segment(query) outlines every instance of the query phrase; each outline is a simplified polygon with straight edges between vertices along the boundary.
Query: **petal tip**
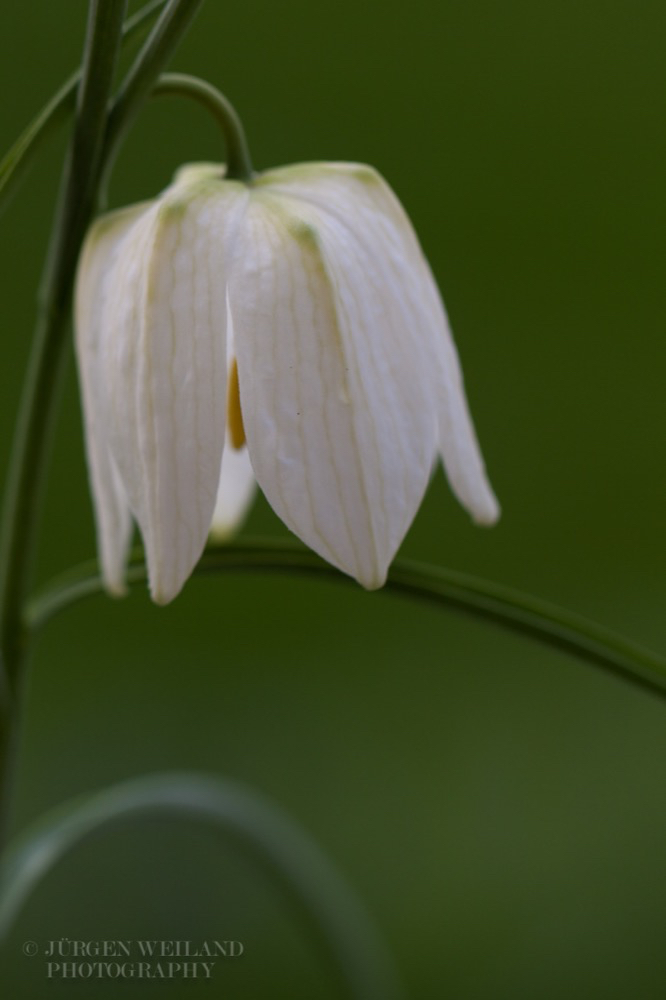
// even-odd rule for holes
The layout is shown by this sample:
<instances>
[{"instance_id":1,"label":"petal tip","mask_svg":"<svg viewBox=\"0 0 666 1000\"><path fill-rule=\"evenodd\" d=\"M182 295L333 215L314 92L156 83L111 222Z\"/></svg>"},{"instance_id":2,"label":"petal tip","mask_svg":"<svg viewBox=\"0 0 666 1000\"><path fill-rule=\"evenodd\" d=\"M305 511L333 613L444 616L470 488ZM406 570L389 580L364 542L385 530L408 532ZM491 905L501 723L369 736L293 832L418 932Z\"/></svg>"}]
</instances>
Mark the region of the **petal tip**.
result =
<instances>
[{"instance_id":1,"label":"petal tip","mask_svg":"<svg viewBox=\"0 0 666 1000\"><path fill-rule=\"evenodd\" d=\"M493 527L501 517L501 508L496 498L493 493L489 491L488 493L472 512L472 518L475 524L481 527Z\"/></svg>"},{"instance_id":2,"label":"petal tip","mask_svg":"<svg viewBox=\"0 0 666 1000\"><path fill-rule=\"evenodd\" d=\"M385 585L388 573L388 566L381 569L378 567L373 567L371 571L367 573L363 572L353 573L358 583L367 591L372 591L380 589Z\"/></svg>"},{"instance_id":3,"label":"petal tip","mask_svg":"<svg viewBox=\"0 0 666 1000\"><path fill-rule=\"evenodd\" d=\"M166 589L154 587L150 587L150 593L151 599L157 606L164 606L170 603L180 592L180 588L174 592L172 589Z\"/></svg>"},{"instance_id":4,"label":"petal tip","mask_svg":"<svg viewBox=\"0 0 666 1000\"><path fill-rule=\"evenodd\" d=\"M180 593L190 575L189 573L183 578L172 580L157 579L149 573L149 588L151 600L158 606L165 606L175 599Z\"/></svg>"}]
</instances>

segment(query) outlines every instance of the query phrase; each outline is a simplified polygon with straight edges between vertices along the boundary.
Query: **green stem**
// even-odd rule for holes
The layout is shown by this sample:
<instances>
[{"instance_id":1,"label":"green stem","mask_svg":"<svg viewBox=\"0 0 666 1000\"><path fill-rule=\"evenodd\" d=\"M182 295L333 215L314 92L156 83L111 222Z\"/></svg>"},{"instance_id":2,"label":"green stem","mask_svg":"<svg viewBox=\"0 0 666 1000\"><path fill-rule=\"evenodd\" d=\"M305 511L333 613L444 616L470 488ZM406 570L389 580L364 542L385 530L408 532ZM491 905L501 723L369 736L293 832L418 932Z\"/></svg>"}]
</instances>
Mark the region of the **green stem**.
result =
<instances>
[{"instance_id":1,"label":"green stem","mask_svg":"<svg viewBox=\"0 0 666 1000\"><path fill-rule=\"evenodd\" d=\"M40 308L18 421L7 486L0 550L0 647L8 677L9 690L13 689L17 667L23 653L24 637L20 611L26 595L35 539L34 527L37 516L47 449L47 429L51 427L61 368L72 286L80 246L92 213L103 146L104 126L115 66L126 0L92 0L84 64L79 92L77 117L64 170L59 200L40 293Z\"/></svg>"},{"instance_id":2,"label":"green stem","mask_svg":"<svg viewBox=\"0 0 666 1000\"><path fill-rule=\"evenodd\" d=\"M397 1000L402 994L390 956L359 901L312 840L272 804L248 788L232 782L196 774L176 773L130 780L96 794L68 802L45 817L7 854L0 891L0 937L5 937L28 896L60 859L81 843L109 828L137 820L167 817L207 825L240 848L272 878L304 918L304 925L328 960L333 974L348 995L356 1000Z\"/></svg>"},{"instance_id":3,"label":"green stem","mask_svg":"<svg viewBox=\"0 0 666 1000\"><path fill-rule=\"evenodd\" d=\"M203 0L170 0L132 67L114 109L112 127L108 110L126 0L90 0L89 23L74 130L65 166L40 297L40 309L18 419L7 484L0 536L0 698L0 771L6 818L11 751L18 719L17 694L21 686L27 636L23 626L22 608L27 594L49 441L64 362L65 335L78 254L96 203L103 164L158 75Z\"/></svg>"},{"instance_id":4,"label":"green stem","mask_svg":"<svg viewBox=\"0 0 666 1000\"><path fill-rule=\"evenodd\" d=\"M6 207L30 164L42 145L71 114L75 108L77 93L82 74L79 70L67 80L19 137L0 162L0 211ZM164 5L165 0L153 0L125 22L122 33L123 46L134 41L146 32L150 18Z\"/></svg>"},{"instance_id":5,"label":"green stem","mask_svg":"<svg viewBox=\"0 0 666 1000\"><path fill-rule=\"evenodd\" d=\"M432 567L407 560L397 560L392 567L384 592L400 594L444 608L458 610L489 621L574 655L660 697L666 697L666 659L601 626L565 609L501 585L448 569ZM234 543L208 547L195 571L198 575L243 571L310 575L356 586L352 580L297 543L285 540L241 539ZM75 568L50 583L27 605L26 628L39 629L54 615L82 599L105 592L96 563L90 562ZM132 553L128 569L128 582L133 584L146 581L146 570L142 552Z\"/></svg>"},{"instance_id":6,"label":"green stem","mask_svg":"<svg viewBox=\"0 0 666 1000\"><path fill-rule=\"evenodd\" d=\"M203 0L169 0L150 36L134 62L114 102L109 115L104 153L105 179L102 184L103 190L121 143L155 84L157 79L166 66L181 39L199 10Z\"/></svg>"},{"instance_id":7,"label":"green stem","mask_svg":"<svg viewBox=\"0 0 666 1000\"><path fill-rule=\"evenodd\" d=\"M40 306L9 469L0 541L0 665L3 675L1 690L5 700L1 710L3 744L0 749L5 777L2 790L7 794L10 747L15 740L11 730L17 725L18 708L16 703L26 649L26 634L23 627L22 608L27 594L35 544L35 529L40 503L49 441L61 377L71 290L80 246L92 212L103 147L104 127L127 0L91 0L85 51L75 124L65 165L40 296Z\"/></svg>"},{"instance_id":8,"label":"green stem","mask_svg":"<svg viewBox=\"0 0 666 1000\"><path fill-rule=\"evenodd\" d=\"M153 89L154 96L181 96L188 97L203 105L216 120L224 136L227 154L227 163L226 178L249 182L254 174L246 138L242 124L233 106L221 92L207 82L192 76L174 73L161 75Z\"/></svg>"}]
</instances>

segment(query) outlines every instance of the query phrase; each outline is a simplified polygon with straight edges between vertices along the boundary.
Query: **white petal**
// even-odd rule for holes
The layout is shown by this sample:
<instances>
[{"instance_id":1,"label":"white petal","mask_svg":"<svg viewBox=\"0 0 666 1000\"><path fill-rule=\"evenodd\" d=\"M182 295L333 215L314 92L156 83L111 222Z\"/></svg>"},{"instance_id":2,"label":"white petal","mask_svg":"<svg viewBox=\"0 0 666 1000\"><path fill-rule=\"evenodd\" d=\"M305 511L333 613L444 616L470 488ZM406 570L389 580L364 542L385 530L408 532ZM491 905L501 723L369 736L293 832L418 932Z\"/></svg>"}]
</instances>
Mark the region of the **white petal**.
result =
<instances>
[{"instance_id":1,"label":"white petal","mask_svg":"<svg viewBox=\"0 0 666 1000\"><path fill-rule=\"evenodd\" d=\"M231 446L227 436L222 461L221 476L211 530L211 537L217 541L225 541L239 530L248 512L256 491L256 481L249 457L247 447L236 449Z\"/></svg>"},{"instance_id":2,"label":"white petal","mask_svg":"<svg viewBox=\"0 0 666 1000\"><path fill-rule=\"evenodd\" d=\"M429 314L431 327L437 334L434 340L436 354L432 368L437 378L437 391L439 422L439 448L450 486L456 497L478 524L491 525L496 522L500 514L500 508L487 476L483 459L465 394L462 370L444 306L429 268L424 259L424 267L420 273L416 291Z\"/></svg>"},{"instance_id":3,"label":"white petal","mask_svg":"<svg viewBox=\"0 0 666 1000\"><path fill-rule=\"evenodd\" d=\"M500 516L500 507L487 476L483 459L467 402L463 384L463 379L457 353L441 303L434 303L434 309L441 308L442 336L440 342L440 451L450 486L457 498L478 524L493 525Z\"/></svg>"},{"instance_id":4,"label":"white petal","mask_svg":"<svg viewBox=\"0 0 666 1000\"><path fill-rule=\"evenodd\" d=\"M81 387L86 449L91 489L93 496L102 575L107 589L113 594L121 594L125 591L124 580L125 566L132 533L132 523L128 501L107 442L106 383L100 359L100 345L102 318L108 306L107 277L117 258L118 248L129 228L147 206L140 205L105 216L92 227L85 243L78 269L75 298L76 349Z\"/></svg>"},{"instance_id":5,"label":"white petal","mask_svg":"<svg viewBox=\"0 0 666 1000\"><path fill-rule=\"evenodd\" d=\"M273 185L257 185L242 231L237 265L232 274L230 289L245 431L255 476L272 506L289 527L315 551L369 588L382 585L389 565L422 499L437 449L437 419L426 355L414 349L422 312L409 295L412 261L401 256L402 243L387 244L383 228L357 199L343 203L345 220L317 203L270 192Z\"/></svg>"},{"instance_id":6,"label":"white petal","mask_svg":"<svg viewBox=\"0 0 666 1000\"><path fill-rule=\"evenodd\" d=\"M256 493L256 481L246 445L240 448L232 446L228 428L222 460L221 476L211 530L211 537L218 542L226 541L240 529ZM235 351L235 336L227 289L227 372L231 372L236 368Z\"/></svg>"},{"instance_id":7,"label":"white petal","mask_svg":"<svg viewBox=\"0 0 666 1000\"><path fill-rule=\"evenodd\" d=\"M353 212L358 230L370 231L385 242L386 253L392 257L397 271L401 257L405 263L398 279L406 285L403 290L418 320L408 333L412 335L414 351L431 352L428 370L436 377L439 420L439 445L451 488L458 499L478 523L493 524L499 516L499 506L489 483L466 399L458 356L438 289L409 220L394 193L377 172L363 164L307 164L279 169L263 175L262 181L271 189L302 198L344 221Z\"/></svg>"},{"instance_id":8,"label":"white petal","mask_svg":"<svg viewBox=\"0 0 666 1000\"><path fill-rule=\"evenodd\" d=\"M104 328L103 352L110 385L110 437L114 455L145 542L152 596L159 603L166 603L178 593L201 554L207 538L216 501L225 431L226 366L225 359L226 273L245 191L239 184L201 181L189 176L169 189L138 221L127 236L109 282L115 306Z\"/></svg>"}]
</instances>

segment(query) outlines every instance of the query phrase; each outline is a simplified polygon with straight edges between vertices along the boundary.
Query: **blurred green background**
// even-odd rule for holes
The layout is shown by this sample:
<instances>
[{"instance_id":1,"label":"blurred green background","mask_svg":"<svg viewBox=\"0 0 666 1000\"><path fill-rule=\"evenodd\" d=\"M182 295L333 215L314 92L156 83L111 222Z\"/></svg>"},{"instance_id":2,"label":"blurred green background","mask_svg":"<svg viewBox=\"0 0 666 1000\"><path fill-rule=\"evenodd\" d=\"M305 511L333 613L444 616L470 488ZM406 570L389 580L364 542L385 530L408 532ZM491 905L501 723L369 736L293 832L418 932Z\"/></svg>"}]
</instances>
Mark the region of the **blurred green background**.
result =
<instances>
[{"instance_id":1,"label":"blurred green background","mask_svg":"<svg viewBox=\"0 0 666 1000\"><path fill-rule=\"evenodd\" d=\"M155 609L141 589L121 603L97 598L65 613L41 635L29 685L14 812L16 830L69 796L152 770L192 767L247 782L276 801L310 832L362 895L395 955L410 997L463 1000L662 1000L665 995L666 705L576 661L480 623L359 589L290 579L229 577L191 581L173 606ZM505 0L410 0L230 4L209 0L171 65L207 78L227 93L244 119L257 168L313 159L361 160L377 165L406 205L443 291L464 365L470 401L504 519L490 532L473 528L438 473L402 550L405 555L496 579L571 607L657 649L666 649L663 460L666 426L663 247L666 6L659 0ZM22 914L9 949L11 1000L104 996L316 1000L338 996L293 912L248 861L196 830L152 824L101 838L68 859L47 879ZM5 470L65 137L51 142L2 221L0 252L3 316L0 425L1 469ZM23 957L21 942L60 939L237 938L246 951L206 983L46 982L42 960ZM87 4L9 1L0 16L1 148L5 149L79 60ZM121 155L111 188L114 206L153 196L182 162L219 157L219 136L202 111L183 102L161 100L145 111ZM38 568L40 581L95 552L76 384L71 363L58 426ZM279 536L286 531L260 498L245 530Z\"/></svg>"}]
</instances>

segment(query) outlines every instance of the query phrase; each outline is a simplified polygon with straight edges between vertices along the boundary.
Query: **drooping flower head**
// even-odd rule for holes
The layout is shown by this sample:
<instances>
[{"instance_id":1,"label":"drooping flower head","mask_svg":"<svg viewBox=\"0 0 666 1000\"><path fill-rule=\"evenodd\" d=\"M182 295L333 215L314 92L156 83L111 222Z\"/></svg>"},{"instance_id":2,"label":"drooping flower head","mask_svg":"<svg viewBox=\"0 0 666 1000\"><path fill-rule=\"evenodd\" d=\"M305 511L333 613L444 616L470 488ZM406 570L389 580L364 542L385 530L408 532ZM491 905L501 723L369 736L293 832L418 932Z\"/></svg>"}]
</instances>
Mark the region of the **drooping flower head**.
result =
<instances>
[{"instance_id":1,"label":"drooping flower head","mask_svg":"<svg viewBox=\"0 0 666 1000\"><path fill-rule=\"evenodd\" d=\"M466 402L458 359L437 287L406 214L385 181L367 165L317 163L271 170L245 183L225 179L223 167L206 164L187 166L157 200L103 216L91 228L80 262L76 293L77 354L81 378L87 449L103 575L110 592L121 592L134 518L143 536L153 599L164 604L176 596L198 561L210 532L227 535L243 517L257 482L280 519L307 545L368 588L379 587L421 501L437 456L441 455L452 490L477 522L491 524L499 509L488 482Z\"/></svg>"}]
</instances>

